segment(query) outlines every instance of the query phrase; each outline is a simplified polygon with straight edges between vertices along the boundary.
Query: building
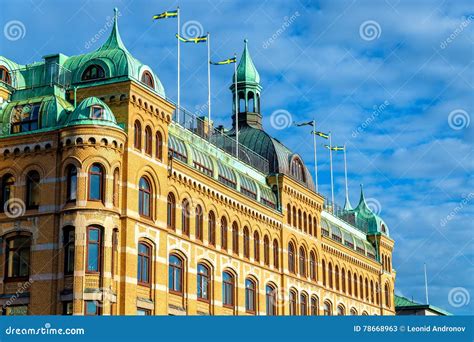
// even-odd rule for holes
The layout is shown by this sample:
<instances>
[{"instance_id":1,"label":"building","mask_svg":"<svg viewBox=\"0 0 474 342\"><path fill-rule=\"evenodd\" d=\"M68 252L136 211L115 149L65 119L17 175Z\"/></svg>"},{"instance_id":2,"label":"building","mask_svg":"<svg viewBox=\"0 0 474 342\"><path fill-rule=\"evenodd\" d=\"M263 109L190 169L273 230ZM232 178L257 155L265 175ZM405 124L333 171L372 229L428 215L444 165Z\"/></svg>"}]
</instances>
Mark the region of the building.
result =
<instances>
[{"instance_id":1,"label":"building","mask_svg":"<svg viewBox=\"0 0 474 342\"><path fill-rule=\"evenodd\" d=\"M442 309L432 305L419 303L409 299L402 296L395 295L394 301L395 305L396 315L409 315L432 316L448 316L452 314Z\"/></svg>"},{"instance_id":2,"label":"building","mask_svg":"<svg viewBox=\"0 0 474 342\"><path fill-rule=\"evenodd\" d=\"M239 154L236 158L235 127L227 131L176 107L165 95L165 89L152 69L132 56L120 37L116 15L110 36L98 50L77 56L48 55L40 62L24 66L0 56L0 177L1 193L0 234L1 238L0 299L4 314L150 315L393 315L395 271L390 264L394 242L384 221L368 208L361 190L360 204L354 209L337 211L315 190L311 176L302 159L263 130L260 103L260 78L246 45L237 70L237 90L239 111Z\"/></svg>"}]
</instances>

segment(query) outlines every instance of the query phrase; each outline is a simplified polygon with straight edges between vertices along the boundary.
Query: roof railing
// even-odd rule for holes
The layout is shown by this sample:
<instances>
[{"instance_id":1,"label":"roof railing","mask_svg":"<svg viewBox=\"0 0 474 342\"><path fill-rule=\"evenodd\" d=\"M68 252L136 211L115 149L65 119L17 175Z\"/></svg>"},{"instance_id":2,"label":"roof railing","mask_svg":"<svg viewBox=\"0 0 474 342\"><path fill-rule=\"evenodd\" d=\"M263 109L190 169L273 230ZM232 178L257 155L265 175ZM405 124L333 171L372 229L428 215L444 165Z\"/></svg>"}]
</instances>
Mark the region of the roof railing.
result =
<instances>
[{"instance_id":1,"label":"roof railing","mask_svg":"<svg viewBox=\"0 0 474 342\"><path fill-rule=\"evenodd\" d=\"M12 87L17 90L29 89L37 87L56 85L65 89L69 87L71 83L71 72L57 63L53 62L44 63L33 65L27 65L24 67L17 69L11 71Z\"/></svg>"},{"instance_id":2,"label":"roof railing","mask_svg":"<svg viewBox=\"0 0 474 342\"><path fill-rule=\"evenodd\" d=\"M227 153L237 158L236 148L237 144L235 139L226 134L223 129L214 128L209 121L198 117L194 114L189 112L183 108L176 108L173 114L173 121L182 127L186 129ZM238 159L248 165L265 174L269 173L269 161L247 147L239 143L238 152Z\"/></svg>"}]
</instances>

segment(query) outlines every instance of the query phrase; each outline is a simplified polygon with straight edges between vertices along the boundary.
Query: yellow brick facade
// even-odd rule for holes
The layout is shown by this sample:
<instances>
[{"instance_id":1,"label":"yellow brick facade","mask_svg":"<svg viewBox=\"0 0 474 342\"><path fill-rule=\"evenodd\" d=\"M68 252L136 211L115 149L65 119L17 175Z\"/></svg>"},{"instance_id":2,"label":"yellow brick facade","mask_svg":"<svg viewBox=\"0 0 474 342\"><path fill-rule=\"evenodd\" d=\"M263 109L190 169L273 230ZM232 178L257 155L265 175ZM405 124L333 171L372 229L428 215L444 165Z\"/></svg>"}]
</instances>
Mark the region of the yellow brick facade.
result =
<instances>
[{"instance_id":1,"label":"yellow brick facade","mask_svg":"<svg viewBox=\"0 0 474 342\"><path fill-rule=\"evenodd\" d=\"M330 313L336 315L340 306L345 314L394 315L394 296L395 272L390 264L394 242L383 234L367 237L380 248L381 261L365 256L321 233L321 218L323 214L324 198L284 174L267 176L267 183L278 188L281 199L281 210L273 209L249 198L177 159L168 160L167 146L169 131L179 134L181 128L171 121L174 106L139 83L130 81L78 89L76 96L77 103L90 96L102 98L125 128L124 132L113 127L87 126L67 127L52 131L0 138L0 177L10 173L15 181L13 197L22 203L26 202L26 174L33 169L41 174L39 208L23 210L18 218L0 212L0 234L2 241L0 272L0 293L5 313L8 306L27 306L27 314L38 315L62 314L69 302L75 315L84 315L86 300L98 303L102 315L135 315L139 307L154 315L247 315L245 300L245 279L252 278L256 284L256 315L265 315L267 311L266 286L270 283L275 292L277 315L290 315L290 291L296 294L296 315L301 313L301 294L307 297L307 313L311 314L311 298L317 299L317 314L325 315L325 303L330 303ZM21 233L31 237L29 280L16 281L6 278L7 238ZM91 226L101 227L103 234L101 249L101 271L97 274L87 273L87 228ZM93 163L101 163L105 172L105 201L88 201L88 173ZM140 241L146 241L151 247L150 287L137 284L137 246ZM168 285L169 257L173 253L183 260L183 295L171 293ZM65 276L63 236L65 227L75 227L74 274ZM150 182L152 195L151 218L146 218L138 214L139 181L145 175ZM200 261L210 268L210 302L197 299L197 265ZM71 163L78 169L77 198L74 203L66 203L66 168ZM149 126L153 133L152 154L147 156L143 132L140 151L134 147L134 122L140 121L142 130ZM233 309L223 305L222 273L229 270L235 281L235 304ZM185 198L191 203L190 237L182 233L181 204ZM175 229L167 228L167 196L173 192L177 204ZM198 204L203 208L203 240L198 240L195 235L195 210ZM208 212L215 212L217 224L214 246L209 243ZM155 132L160 132L164 140L162 160L156 158ZM227 220L227 248L223 250L220 224L222 216ZM290 272L288 249L290 242L295 248L296 272ZM244 255L244 226L250 231L249 258ZM235 222L238 228L238 252L233 251L232 226ZM316 276L310 279L310 253L316 256ZM306 252L304 276L300 273L300 248ZM259 236L259 261L255 260L254 232ZM287 208L299 211L296 225ZM269 242L268 258L265 257L265 236ZM274 256L273 241L278 243L278 254ZM69 100L74 101L74 91L68 91ZM119 179L114 179L114 170L118 170ZM1 94L8 101L8 91Z\"/></svg>"}]
</instances>

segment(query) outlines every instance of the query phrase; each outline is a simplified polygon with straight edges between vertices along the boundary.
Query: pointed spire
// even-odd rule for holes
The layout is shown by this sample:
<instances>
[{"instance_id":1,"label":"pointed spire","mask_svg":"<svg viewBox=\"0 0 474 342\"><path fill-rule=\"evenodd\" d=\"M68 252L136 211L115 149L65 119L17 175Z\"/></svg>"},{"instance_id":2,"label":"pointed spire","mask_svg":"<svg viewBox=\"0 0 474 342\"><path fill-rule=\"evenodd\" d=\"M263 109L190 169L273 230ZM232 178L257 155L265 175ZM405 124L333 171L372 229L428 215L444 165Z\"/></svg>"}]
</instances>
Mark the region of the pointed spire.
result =
<instances>
[{"instance_id":1,"label":"pointed spire","mask_svg":"<svg viewBox=\"0 0 474 342\"><path fill-rule=\"evenodd\" d=\"M360 199L357 207L360 207L358 206L364 205L364 207L368 207L365 201L365 198L363 190L363 184L360 184L361 191L360 194Z\"/></svg>"},{"instance_id":2,"label":"pointed spire","mask_svg":"<svg viewBox=\"0 0 474 342\"><path fill-rule=\"evenodd\" d=\"M254 64L249 52L248 47L248 39L244 39L244 50L237 68L237 79L238 83L244 82L247 83L251 83L260 84L260 76Z\"/></svg>"},{"instance_id":3,"label":"pointed spire","mask_svg":"<svg viewBox=\"0 0 474 342\"><path fill-rule=\"evenodd\" d=\"M114 20L112 30L110 35L106 42L99 48L99 50L120 49L121 49L128 52L121 38L118 27L118 17L122 15L120 13L118 9L119 8L114 8Z\"/></svg>"},{"instance_id":4,"label":"pointed spire","mask_svg":"<svg viewBox=\"0 0 474 342\"><path fill-rule=\"evenodd\" d=\"M348 194L348 192L346 192L344 207L344 210L347 211L348 211L353 209L350 202Z\"/></svg>"}]
</instances>

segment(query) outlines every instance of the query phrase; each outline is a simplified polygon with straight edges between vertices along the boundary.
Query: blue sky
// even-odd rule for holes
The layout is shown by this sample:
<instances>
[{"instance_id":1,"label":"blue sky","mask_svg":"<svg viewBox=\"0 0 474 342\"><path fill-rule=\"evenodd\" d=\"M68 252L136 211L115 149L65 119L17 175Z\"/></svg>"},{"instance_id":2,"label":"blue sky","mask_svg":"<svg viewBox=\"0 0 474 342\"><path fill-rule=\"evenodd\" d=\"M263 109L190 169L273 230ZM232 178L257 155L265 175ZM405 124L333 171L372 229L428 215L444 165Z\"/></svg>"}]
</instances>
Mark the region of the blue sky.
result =
<instances>
[{"instance_id":1,"label":"blue sky","mask_svg":"<svg viewBox=\"0 0 474 342\"><path fill-rule=\"evenodd\" d=\"M430 302L456 314L472 314L474 309L473 224L473 148L474 124L470 120L474 112L473 94L474 82L473 54L474 30L474 10L468 1L308 1L180 1L182 23L191 33L211 31L213 60L224 59L242 51L244 38L249 38L249 48L262 80L262 109L265 129L301 155L312 171L312 143L307 129L272 125L276 116L287 110L292 121L317 120L319 130L332 131L334 144L346 144L348 149L349 183L352 205L357 204L360 183L364 184L366 198L386 221L396 244L392 263L397 270L396 293L424 302L423 263L427 264ZM172 19L152 22L151 15L176 7L176 1L73 1L23 1L3 2L0 18L4 31L0 41L1 54L22 64L40 60L42 56L57 52L72 55L94 50L107 38L114 6L120 10L120 31L125 44L135 57L152 67L161 80L169 97L176 100L176 21ZM182 47L182 104L191 111L198 113L207 101L206 46L189 44ZM218 124L230 125L232 66L212 69L212 93L213 117ZM319 148L320 191L329 197L329 165L327 152ZM342 154L334 157L336 201L343 204L344 186ZM25 27L17 40L6 39L5 26L13 20L19 20ZM97 33L98 42L90 42Z\"/></svg>"}]
</instances>

